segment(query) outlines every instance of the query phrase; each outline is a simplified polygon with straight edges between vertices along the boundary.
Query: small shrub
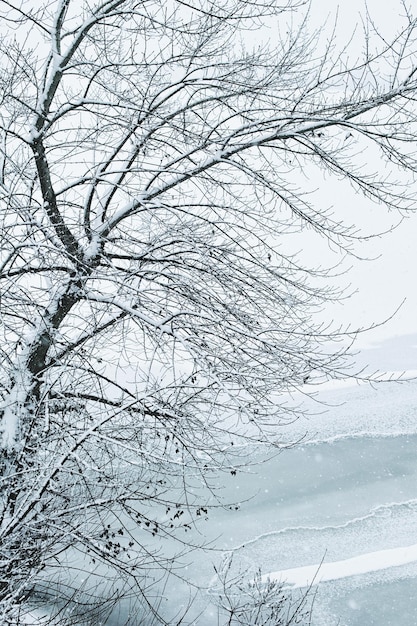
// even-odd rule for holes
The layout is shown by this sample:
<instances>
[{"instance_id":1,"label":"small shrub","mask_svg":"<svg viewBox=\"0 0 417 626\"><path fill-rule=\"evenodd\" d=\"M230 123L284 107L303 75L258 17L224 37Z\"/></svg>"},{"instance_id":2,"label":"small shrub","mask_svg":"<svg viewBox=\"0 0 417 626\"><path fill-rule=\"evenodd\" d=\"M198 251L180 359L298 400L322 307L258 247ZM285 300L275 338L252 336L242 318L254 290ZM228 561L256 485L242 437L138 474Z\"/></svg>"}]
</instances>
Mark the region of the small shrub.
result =
<instances>
[{"instance_id":1,"label":"small shrub","mask_svg":"<svg viewBox=\"0 0 417 626\"><path fill-rule=\"evenodd\" d=\"M212 590L213 600L218 608L218 623L222 626L288 626L299 625L306 626L311 623L311 614L313 599L309 589L301 591L297 594L282 583L263 576L260 567L249 581L246 574L240 571L236 574L232 572L232 557L228 557L216 572L220 584Z\"/></svg>"}]
</instances>

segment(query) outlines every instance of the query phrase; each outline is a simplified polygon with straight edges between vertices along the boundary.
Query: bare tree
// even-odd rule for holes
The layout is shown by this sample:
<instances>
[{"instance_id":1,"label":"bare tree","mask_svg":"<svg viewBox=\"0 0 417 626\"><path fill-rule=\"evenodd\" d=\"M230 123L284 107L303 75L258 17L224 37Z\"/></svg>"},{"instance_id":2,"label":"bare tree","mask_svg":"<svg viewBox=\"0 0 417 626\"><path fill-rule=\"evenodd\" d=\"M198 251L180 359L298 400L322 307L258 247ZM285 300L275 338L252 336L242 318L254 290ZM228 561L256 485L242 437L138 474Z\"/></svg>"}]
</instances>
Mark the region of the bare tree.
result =
<instances>
[{"instance_id":1,"label":"bare tree","mask_svg":"<svg viewBox=\"0 0 417 626\"><path fill-rule=\"evenodd\" d=\"M332 42L318 54L317 34L308 35L304 21L288 34L289 13L305 10L298 1L194 0L152 0L40 1L0 0L0 14L5 30L1 45L0 279L1 283L1 495L0 612L2 623L17 623L19 612L36 600L46 607L55 593L61 595L61 624L70 623L67 606L103 604L98 575L108 579L111 599L130 590L163 622L148 586L146 573L172 566L173 555L161 550L164 538L176 537L180 550L187 549L185 530L197 519L205 517L210 503L212 471L236 471L242 442L277 444L290 409L277 401L277 393L298 388L313 370L334 377L342 365L339 331L323 326L319 313L324 301L337 296L320 267L304 265L296 255L298 233L308 231L342 249L361 236L342 217L317 207L300 184L303 170L316 177L323 171L387 207L406 211L414 203L409 182L416 165L412 148L416 135L415 23L409 13L395 41L368 37L362 60L348 65L346 52L336 53ZM70 555L78 554L77 566L97 578L97 591L73 592L63 585ZM260 45L266 22L272 26L276 45ZM375 161L364 163L365 148Z\"/></svg>"}]
</instances>

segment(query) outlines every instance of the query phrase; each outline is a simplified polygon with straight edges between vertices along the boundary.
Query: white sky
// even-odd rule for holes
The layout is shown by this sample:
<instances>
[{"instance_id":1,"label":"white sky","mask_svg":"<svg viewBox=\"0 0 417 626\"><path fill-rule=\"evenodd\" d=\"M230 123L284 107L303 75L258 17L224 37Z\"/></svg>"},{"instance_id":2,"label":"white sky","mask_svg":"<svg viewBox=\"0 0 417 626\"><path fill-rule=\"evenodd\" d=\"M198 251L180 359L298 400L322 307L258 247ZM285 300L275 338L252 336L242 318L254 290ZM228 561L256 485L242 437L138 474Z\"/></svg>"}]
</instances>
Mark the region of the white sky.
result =
<instances>
[{"instance_id":1,"label":"white sky","mask_svg":"<svg viewBox=\"0 0 417 626\"><path fill-rule=\"evenodd\" d=\"M354 266L348 277L353 287L358 289L357 294L334 309L336 317L355 326L368 326L376 322L381 322L391 316L398 306L405 300L399 312L381 328L376 329L360 339L358 343L365 344L396 335L417 333L417 290L416 283L417 261L417 195L416 198L416 214L411 214L391 233L383 237L375 239L362 248L361 254L378 259L367 262L354 262ZM361 16L365 16L367 7L378 28L388 38L394 36L405 22L400 18L405 13L401 0L345 0L338 2L331 0L311 0L310 25L318 28L327 20L328 26L333 25L336 13L338 17L336 32L341 41L348 41L356 25L358 30L357 49L359 54L361 49L360 32L362 27ZM365 219L370 231L379 232L384 227L398 222L398 216L392 213L387 220L380 208L366 206L366 201L361 200L365 212L370 214ZM347 216L349 214L349 207L356 199L353 193L351 198L344 197L343 201ZM337 199L333 204L336 209L341 200ZM330 187L326 192L330 198L332 191Z\"/></svg>"}]
</instances>

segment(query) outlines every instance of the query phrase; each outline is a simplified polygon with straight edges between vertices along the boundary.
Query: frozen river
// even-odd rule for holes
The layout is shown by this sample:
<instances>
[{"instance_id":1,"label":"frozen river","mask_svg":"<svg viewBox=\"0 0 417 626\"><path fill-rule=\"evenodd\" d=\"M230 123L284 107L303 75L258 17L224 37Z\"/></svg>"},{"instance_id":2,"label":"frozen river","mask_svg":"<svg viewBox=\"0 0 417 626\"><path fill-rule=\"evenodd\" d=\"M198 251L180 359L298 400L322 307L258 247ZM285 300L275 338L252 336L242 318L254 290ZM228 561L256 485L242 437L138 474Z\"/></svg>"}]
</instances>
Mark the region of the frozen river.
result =
<instances>
[{"instance_id":1,"label":"frozen river","mask_svg":"<svg viewBox=\"0 0 417 626\"><path fill-rule=\"evenodd\" d=\"M264 572L277 572L276 577L299 586L308 582L331 579L320 584L316 595L313 625L335 624L363 626L393 624L404 626L417 622L417 597L409 592L415 582L409 579L417 575L417 474L417 435L392 436L345 439L330 443L319 443L288 451L262 467L258 479L262 487L257 497L242 507L232 525L228 515L218 520L217 530L223 534L223 547L232 551L249 566L261 564ZM245 477L239 477L233 489L245 492L255 477L251 477L245 485Z\"/></svg>"},{"instance_id":2,"label":"frozen river","mask_svg":"<svg viewBox=\"0 0 417 626\"><path fill-rule=\"evenodd\" d=\"M309 435L300 444L257 467L252 473L239 473L224 479L224 499L243 503L238 512L218 511L213 514L205 532L219 549L233 552L234 558L248 572L261 565L263 572L298 588L318 581L312 626L409 626L417 623L417 595L415 591L417 572L417 380L408 382L390 382L374 386L343 383L322 387L319 400L327 405L326 411L286 427L285 435L296 440L308 431ZM416 367L415 350L409 342L404 350L367 353L364 358L380 360L383 367L409 370ZM219 552L190 564L189 573L195 581L206 585L213 571L211 563L219 562ZM195 623L207 625L213 619L208 608L205 616ZM250 494L256 494L251 500L244 502ZM202 595L201 608L206 603Z\"/></svg>"},{"instance_id":3,"label":"frozen river","mask_svg":"<svg viewBox=\"0 0 417 626\"><path fill-rule=\"evenodd\" d=\"M210 549L191 552L184 556L179 574L197 587L171 581L160 594L160 608L173 618L194 599L193 609L188 613L186 622L201 626L223 626L207 592L213 584L214 565L219 565L223 555L233 554L233 567L240 568L250 581L257 568L301 593L311 583L315 594L312 626L411 626L417 622L417 417L417 341L408 337L362 353L363 363L371 363L371 370L404 371L405 382L386 382L374 385L343 381L321 385L315 399L299 394L310 415L282 428L284 440L300 442L246 472L240 471L220 477L224 502L240 503L239 510L214 509L198 529L193 529L187 538L197 544L206 541ZM119 626L127 622L130 607L121 602L107 626ZM311 394L314 387L304 389Z\"/></svg>"}]
</instances>

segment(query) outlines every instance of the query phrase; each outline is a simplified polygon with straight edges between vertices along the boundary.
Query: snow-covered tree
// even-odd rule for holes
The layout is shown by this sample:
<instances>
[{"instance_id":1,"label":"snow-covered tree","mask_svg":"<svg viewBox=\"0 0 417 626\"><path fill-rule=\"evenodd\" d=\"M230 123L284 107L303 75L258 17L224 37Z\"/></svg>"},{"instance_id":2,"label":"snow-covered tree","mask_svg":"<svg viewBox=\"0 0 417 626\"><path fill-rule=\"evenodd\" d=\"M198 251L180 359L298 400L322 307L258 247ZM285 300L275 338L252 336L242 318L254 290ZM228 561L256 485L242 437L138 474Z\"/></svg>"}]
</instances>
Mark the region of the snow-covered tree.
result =
<instances>
[{"instance_id":1,"label":"snow-covered tree","mask_svg":"<svg viewBox=\"0 0 417 626\"><path fill-rule=\"evenodd\" d=\"M336 53L332 43L323 48L304 26L288 27L304 6L295 0L252 2L248 0L38 0L0 0L1 23L0 186L1 453L0 612L2 623L15 623L21 607L59 595L65 610L75 607L81 596L64 585L69 555L78 554L77 567L92 572L98 567L120 594L133 593L155 610L146 572L170 567L174 557L161 551L164 538L174 537L185 550L188 525L208 514L214 470L236 471L242 442L278 444L284 423L293 416L276 394L298 388L312 371L335 376L341 367L339 332L322 324L319 309L334 293L314 258L308 266L296 256L299 233L326 239L332 246L347 249L359 234L337 214L323 209L300 183L303 172L351 184L356 190L388 207L406 211L414 202L410 187L398 184L398 168L411 177L416 165L412 148L416 135L415 23L409 15L396 41L369 40L362 59L349 65L347 53ZM84 606L103 602L98 582L96 598L90 588L81 599ZM360 153L374 156L370 164Z\"/></svg>"}]
</instances>

